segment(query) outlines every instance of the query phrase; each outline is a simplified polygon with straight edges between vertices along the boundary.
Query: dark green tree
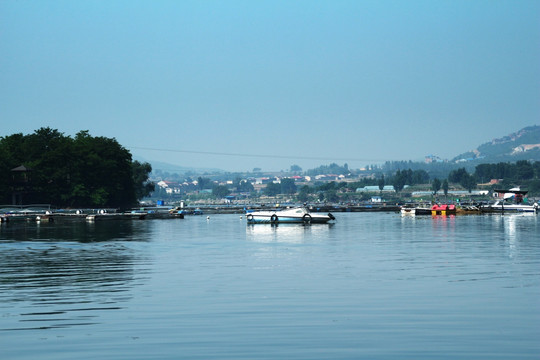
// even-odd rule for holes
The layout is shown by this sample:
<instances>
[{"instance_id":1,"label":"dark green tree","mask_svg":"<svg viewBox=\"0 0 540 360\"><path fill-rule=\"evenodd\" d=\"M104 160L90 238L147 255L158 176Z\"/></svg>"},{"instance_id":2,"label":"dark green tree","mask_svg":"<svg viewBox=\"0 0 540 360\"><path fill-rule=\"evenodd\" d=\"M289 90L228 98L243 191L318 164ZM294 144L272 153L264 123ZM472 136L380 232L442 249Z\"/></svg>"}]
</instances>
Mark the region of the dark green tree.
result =
<instances>
[{"instance_id":1,"label":"dark green tree","mask_svg":"<svg viewBox=\"0 0 540 360\"><path fill-rule=\"evenodd\" d=\"M429 174L424 170L416 170L412 172L412 174L410 184L411 185L421 184L425 184L429 182Z\"/></svg>"},{"instance_id":2,"label":"dark green tree","mask_svg":"<svg viewBox=\"0 0 540 360\"><path fill-rule=\"evenodd\" d=\"M339 201L339 197L336 190L329 190L325 192L325 196L324 197L327 202L335 202Z\"/></svg>"},{"instance_id":3,"label":"dark green tree","mask_svg":"<svg viewBox=\"0 0 540 360\"><path fill-rule=\"evenodd\" d=\"M237 177L234 182L235 187L238 192L250 192L254 191L254 188L252 184L248 181L244 179L239 179L241 178Z\"/></svg>"},{"instance_id":4,"label":"dark green tree","mask_svg":"<svg viewBox=\"0 0 540 360\"><path fill-rule=\"evenodd\" d=\"M438 191L439 191L441 187L441 183L439 179L438 178L434 178L432 182L432 188L434 195L436 195Z\"/></svg>"},{"instance_id":5,"label":"dark green tree","mask_svg":"<svg viewBox=\"0 0 540 360\"><path fill-rule=\"evenodd\" d=\"M448 195L449 185L447 178L446 180L445 178L442 184L442 188L445 196L447 196Z\"/></svg>"},{"instance_id":6,"label":"dark green tree","mask_svg":"<svg viewBox=\"0 0 540 360\"><path fill-rule=\"evenodd\" d=\"M197 182L197 186L199 190L209 189L213 188L213 184L211 179L203 177L198 177Z\"/></svg>"},{"instance_id":7,"label":"dark green tree","mask_svg":"<svg viewBox=\"0 0 540 360\"><path fill-rule=\"evenodd\" d=\"M394 186L394 190L398 193L402 191L406 183L406 173L402 172L398 169L392 179L392 185Z\"/></svg>"},{"instance_id":8,"label":"dark green tree","mask_svg":"<svg viewBox=\"0 0 540 360\"><path fill-rule=\"evenodd\" d=\"M495 167L494 164L480 164L476 166L475 171L475 175L482 183L490 181L492 179L498 179L498 177L495 173L494 171Z\"/></svg>"},{"instance_id":9,"label":"dark green tree","mask_svg":"<svg viewBox=\"0 0 540 360\"><path fill-rule=\"evenodd\" d=\"M517 161L515 165L516 169L516 180L528 180L533 179L534 175L534 168L532 164L528 161L526 160L519 160L521 161Z\"/></svg>"},{"instance_id":10,"label":"dark green tree","mask_svg":"<svg viewBox=\"0 0 540 360\"><path fill-rule=\"evenodd\" d=\"M378 181L378 186L381 193L382 193L382 189L383 190L385 185L385 181L384 174L382 175L381 176Z\"/></svg>"},{"instance_id":11,"label":"dark green tree","mask_svg":"<svg viewBox=\"0 0 540 360\"><path fill-rule=\"evenodd\" d=\"M300 166L296 165L291 165L290 170L293 173L299 173L303 170L302 169Z\"/></svg>"},{"instance_id":12,"label":"dark green tree","mask_svg":"<svg viewBox=\"0 0 540 360\"><path fill-rule=\"evenodd\" d=\"M150 195L155 189L155 184L148 181L149 175L153 169L149 163L141 163L138 161L133 161L132 166L133 179L135 190L135 194L137 199L141 199Z\"/></svg>"},{"instance_id":13,"label":"dark green tree","mask_svg":"<svg viewBox=\"0 0 540 360\"><path fill-rule=\"evenodd\" d=\"M317 190L324 191L334 190L337 189L337 186L335 181L331 181L331 182L324 183L317 186Z\"/></svg>"},{"instance_id":14,"label":"dark green tree","mask_svg":"<svg viewBox=\"0 0 540 360\"><path fill-rule=\"evenodd\" d=\"M114 138L98 137L91 137L87 131L81 131L76 136L74 142L73 179L75 179L72 186L74 205L79 206L86 204L96 207L114 206L121 207L128 207L134 205L137 201L133 180L132 161L130 152L121 146Z\"/></svg>"},{"instance_id":15,"label":"dark green tree","mask_svg":"<svg viewBox=\"0 0 540 360\"><path fill-rule=\"evenodd\" d=\"M309 200L310 188L308 185L303 185L300 189L297 196L298 201L302 202L306 202Z\"/></svg>"},{"instance_id":16,"label":"dark green tree","mask_svg":"<svg viewBox=\"0 0 540 360\"><path fill-rule=\"evenodd\" d=\"M229 195L230 193L229 189L224 185L217 185L213 187L212 191L212 195L216 197L217 198L223 198Z\"/></svg>"},{"instance_id":17,"label":"dark green tree","mask_svg":"<svg viewBox=\"0 0 540 360\"><path fill-rule=\"evenodd\" d=\"M42 128L29 135L16 134L0 138L0 149L2 156L0 163L0 196L5 203L10 202L11 169L23 165L31 169L31 189L26 196L25 203L49 203L57 206L86 207L126 207L135 205L139 196L147 194L151 187L147 182L148 175L151 170L148 165L132 162L131 154L114 139L102 137L91 137L87 131L81 131L73 138L64 135L57 130L49 128Z\"/></svg>"},{"instance_id":18,"label":"dark green tree","mask_svg":"<svg viewBox=\"0 0 540 360\"><path fill-rule=\"evenodd\" d=\"M295 179L285 178L281 180L281 193L284 194L295 194L297 190L297 188L294 180Z\"/></svg>"},{"instance_id":19,"label":"dark green tree","mask_svg":"<svg viewBox=\"0 0 540 360\"><path fill-rule=\"evenodd\" d=\"M540 180L538 179L536 179L529 182L528 185L529 192L532 194L539 194L540 192Z\"/></svg>"},{"instance_id":20,"label":"dark green tree","mask_svg":"<svg viewBox=\"0 0 540 360\"><path fill-rule=\"evenodd\" d=\"M348 174L349 172L348 165L344 163L344 166L340 166L335 163L333 163L329 165L323 165L317 168L306 171L308 175L313 176L321 174Z\"/></svg>"},{"instance_id":21,"label":"dark green tree","mask_svg":"<svg viewBox=\"0 0 540 360\"><path fill-rule=\"evenodd\" d=\"M534 171L534 175L536 179L540 179L540 161L536 161L532 164Z\"/></svg>"},{"instance_id":22,"label":"dark green tree","mask_svg":"<svg viewBox=\"0 0 540 360\"><path fill-rule=\"evenodd\" d=\"M466 189L467 189L470 194L472 191L476 186L476 181L474 176L470 175L468 175L462 179L461 185Z\"/></svg>"},{"instance_id":23,"label":"dark green tree","mask_svg":"<svg viewBox=\"0 0 540 360\"><path fill-rule=\"evenodd\" d=\"M264 194L268 196L274 196L280 194L281 190L281 185L277 183L271 182L269 183L268 183L264 190Z\"/></svg>"}]
</instances>

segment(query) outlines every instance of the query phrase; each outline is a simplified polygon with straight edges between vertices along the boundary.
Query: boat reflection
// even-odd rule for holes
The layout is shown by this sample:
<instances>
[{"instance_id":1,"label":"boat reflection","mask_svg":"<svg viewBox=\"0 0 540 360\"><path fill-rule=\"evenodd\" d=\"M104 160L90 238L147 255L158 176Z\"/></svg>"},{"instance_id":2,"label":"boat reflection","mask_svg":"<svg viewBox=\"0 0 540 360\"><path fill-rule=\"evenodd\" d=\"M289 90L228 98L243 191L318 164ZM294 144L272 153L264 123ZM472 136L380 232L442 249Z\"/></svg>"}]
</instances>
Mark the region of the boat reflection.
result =
<instances>
[{"instance_id":1,"label":"boat reflection","mask_svg":"<svg viewBox=\"0 0 540 360\"><path fill-rule=\"evenodd\" d=\"M525 230L531 226L530 221L537 221L538 216L534 213L521 213L517 214L505 214L501 216L495 216L494 219L503 228L504 238L508 251L508 258L514 258L521 239L521 234L527 231Z\"/></svg>"},{"instance_id":2,"label":"boat reflection","mask_svg":"<svg viewBox=\"0 0 540 360\"><path fill-rule=\"evenodd\" d=\"M125 241L147 241L146 236L148 232L149 222L142 221L138 222L128 221L115 221L113 222L101 222L98 224L86 222L43 223L36 222L28 223L23 222L2 224L0 228L0 242L11 241L72 241L84 243L89 242L101 242L122 240Z\"/></svg>"},{"instance_id":3,"label":"boat reflection","mask_svg":"<svg viewBox=\"0 0 540 360\"><path fill-rule=\"evenodd\" d=\"M251 241L263 243L277 242L282 243L304 243L307 237L312 241L315 239L323 239L327 237L330 231L335 224L330 223L328 224L313 224L309 225L295 224L281 224L277 225L255 224L248 224L246 227L246 231L247 239Z\"/></svg>"}]
</instances>

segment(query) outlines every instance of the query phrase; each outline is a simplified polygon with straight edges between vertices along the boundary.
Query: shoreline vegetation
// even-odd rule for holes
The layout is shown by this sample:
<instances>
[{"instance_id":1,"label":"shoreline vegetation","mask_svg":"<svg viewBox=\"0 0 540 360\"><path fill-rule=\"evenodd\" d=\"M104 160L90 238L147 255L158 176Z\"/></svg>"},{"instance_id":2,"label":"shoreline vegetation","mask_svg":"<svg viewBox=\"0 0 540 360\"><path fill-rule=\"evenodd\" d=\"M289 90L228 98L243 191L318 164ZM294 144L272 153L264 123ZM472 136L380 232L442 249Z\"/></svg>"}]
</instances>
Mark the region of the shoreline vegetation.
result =
<instances>
[{"instance_id":1,"label":"shoreline vegetation","mask_svg":"<svg viewBox=\"0 0 540 360\"><path fill-rule=\"evenodd\" d=\"M485 163L476 165L473 172L464 167L450 166L443 174L439 165L405 162L388 162L381 166L369 165L362 169L351 169L346 165L331 164L304 171L297 165L292 165L290 171L272 174L256 169L251 173L194 174L187 175L152 173L152 165L132 160L132 154L113 138L91 136L88 131L80 131L73 138L50 128L42 128L29 135L15 134L0 138L0 204L51 204L56 209L116 209L121 212L146 206L164 205L177 206L181 203L196 207L223 208L256 204L267 206L278 204L327 204L352 211L359 209L378 209L399 204L421 202L452 204L486 202L492 200L493 189L518 187L529 192L530 200L540 195L540 161L519 160L514 163Z\"/></svg>"},{"instance_id":2,"label":"shoreline vegetation","mask_svg":"<svg viewBox=\"0 0 540 360\"><path fill-rule=\"evenodd\" d=\"M0 204L15 204L19 205L37 203L53 204L59 207L130 207L138 205L138 200L150 194L155 186L147 180L152 169L150 164L133 161L131 153L117 142L115 138L97 137L91 136L88 131L80 131L73 138L50 128L42 128L29 135L15 134L0 138Z\"/></svg>"}]
</instances>

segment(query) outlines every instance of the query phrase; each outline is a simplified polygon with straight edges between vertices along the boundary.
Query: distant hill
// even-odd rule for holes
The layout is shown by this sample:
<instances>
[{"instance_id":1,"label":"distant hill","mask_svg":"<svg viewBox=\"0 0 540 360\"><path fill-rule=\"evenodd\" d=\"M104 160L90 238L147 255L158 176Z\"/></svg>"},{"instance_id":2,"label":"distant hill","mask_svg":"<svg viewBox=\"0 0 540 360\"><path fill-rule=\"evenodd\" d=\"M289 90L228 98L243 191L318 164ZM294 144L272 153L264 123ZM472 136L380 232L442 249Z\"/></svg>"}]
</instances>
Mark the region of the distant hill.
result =
<instances>
[{"instance_id":1,"label":"distant hill","mask_svg":"<svg viewBox=\"0 0 540 360\"><path fill-rule=\"evenodd\" d=\"M540 126L534 125L522 129L517 132L501 138L495 139L487 143L482 144L477 149L458 155L451 162L465 162L479 160L486 163L503 162L511 162L519 160L531 160L540 161Z\"/></svg>"},{"instance_id":2,"label":"distant hill","mask_svg":"<svg viewBox=\"0 0 540 360\"><path fill-rule=\"evenodd\" d=\"M427 171L434 177L446 177L449 171L459 167L464 167L469 171L473 171L476 165L483 163L514 162L520 160L525 160L540 161L540 125L533 125L501 138L494 139L481 145L476 149L459 155L448 162L435 162L428 164L423 162L399 161L388 161L383 166L383 170L392 172L398 169L409 169L416 170L423 169ZM151 160L147 160L140 157L135 157L135 159L144 162L149 162L152 166L152 174L159 177L163 177L167 174L174 174L180 176L199 174L220 174L227 173L227 170L212 168L201 168L185 167L168 163Z\"/></svg>"},{"instance_id":3,"label":"distant hill","mask_svg":"<svg viewBox=\"0 0 540 360\"><path fill-rule=\"evenodd\" d=\"M157 161L144 159L144 158L136 156L135 159L141 162L149 162L152 166L152 174L160 173L183 174L193 173L197 174L210 173L222 173L226 171L214 168L202 168L186 167L168 163Z\"/></svg>"}]
</instances>

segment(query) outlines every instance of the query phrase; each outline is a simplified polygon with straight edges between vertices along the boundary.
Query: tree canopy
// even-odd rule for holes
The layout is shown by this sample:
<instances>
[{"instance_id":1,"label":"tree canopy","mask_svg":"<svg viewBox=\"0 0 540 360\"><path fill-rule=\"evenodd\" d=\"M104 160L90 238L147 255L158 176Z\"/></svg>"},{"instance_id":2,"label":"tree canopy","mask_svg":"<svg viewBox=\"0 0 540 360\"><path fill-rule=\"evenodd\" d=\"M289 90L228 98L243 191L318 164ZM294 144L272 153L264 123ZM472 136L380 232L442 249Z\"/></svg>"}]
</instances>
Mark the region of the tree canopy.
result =
<instances>
[{"instance_id":1,"label":"tree canopy","mask_svg":"<svg viewBox=\"0 0 540 360\"><path fill-rule=\"evenodd\" d=\"M24 194L21 200L26 204L33 203L45 203L68 207L127 207L135 205L137 200L149 194L155 188L148 180L148 176L151 171L151 164L132 161L131 153L123 147L113 138L91 136L88 131L81 131L73 138L48 127L37 130L32 134L24 135L20 133L0 138L0 153L3 155L0 160L0 201L5 204L12 202L12 194L18 190L12 169L23 165L27 168L30 178L24 189Z\"/></svg>"},{"instance_id":2,"label":"tree canopy","mask_svg":"<svg viewBox=\"0 0 540 360\"><path fill-rule=\"evenodd\" d=\"M434 178L432 182L432 189L435 196L440 189L441 187L441 182L438 178Z\"/></svg>"},{"instance_id":3,"label":"tree canopy","mask_svg":"<svg viewBox=\"0 0 540 360\"><path fill-rule=\"evenodd\" d=\"M308 175L313 176L321 174L347 174L350 172L348 166L346 162L342 167L335 163L333 163L329 165L322 165L317 168L306 171Z\"/></svg>"}]
</instances>

